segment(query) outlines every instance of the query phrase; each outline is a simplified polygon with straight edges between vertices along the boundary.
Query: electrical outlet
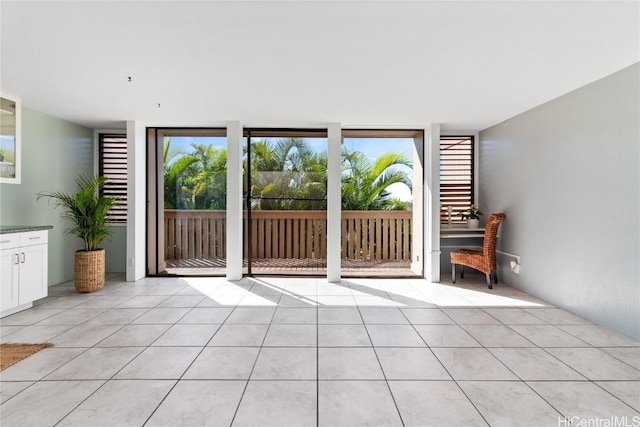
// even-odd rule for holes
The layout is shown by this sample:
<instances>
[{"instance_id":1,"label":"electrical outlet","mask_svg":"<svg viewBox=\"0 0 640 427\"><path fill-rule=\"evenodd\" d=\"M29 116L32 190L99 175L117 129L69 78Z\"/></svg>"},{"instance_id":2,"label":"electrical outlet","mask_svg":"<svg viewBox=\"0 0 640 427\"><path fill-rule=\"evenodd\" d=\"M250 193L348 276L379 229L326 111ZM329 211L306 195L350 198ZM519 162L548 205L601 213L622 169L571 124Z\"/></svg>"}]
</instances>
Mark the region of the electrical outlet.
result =
<instances>
[{"instance_id":1,"label":"electrical outlet","mask_svg":"<svg viewBox=\"0 0 640 427\"><path fill-rule=\"evenodd\" d=\"M520 264L516 261L511 261L510 263L511 271L515 273L516 274L520 274Z\"/></svg>"}]
</instances>

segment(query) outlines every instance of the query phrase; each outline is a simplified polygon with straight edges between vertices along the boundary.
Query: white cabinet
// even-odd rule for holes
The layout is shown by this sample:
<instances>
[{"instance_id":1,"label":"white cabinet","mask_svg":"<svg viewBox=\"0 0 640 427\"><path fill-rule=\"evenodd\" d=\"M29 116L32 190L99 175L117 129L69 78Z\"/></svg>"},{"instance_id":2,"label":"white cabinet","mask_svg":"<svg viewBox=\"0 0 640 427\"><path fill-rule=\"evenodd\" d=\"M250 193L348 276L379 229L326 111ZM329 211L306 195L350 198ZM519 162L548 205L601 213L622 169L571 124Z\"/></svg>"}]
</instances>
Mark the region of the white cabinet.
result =
<instances>
[{"instance_id":1,"label":"white cabinet","mask_svg":"<svg viewBox=\"0 0 640 427\"><path fill-rule=\"evenodd\" d=\"M4 313L7 310L15 307L19 305L18 301L19 273L19 234L4 234L0 236L0 269L0 282L1 286L0 295L0 312Z\"/></svg>"},{"instance_id":2,"label":"white cabinet","mask_svg":"<svg viewBox=\"0 0 640 427\"><path fill-rule=\"evenodd\" d=\"M8 315L23 310L32 306L33 301L47 296L48 276L48 232L44 230L5 234L0 234L0 318Z\"/></svg>"}]
</instances>

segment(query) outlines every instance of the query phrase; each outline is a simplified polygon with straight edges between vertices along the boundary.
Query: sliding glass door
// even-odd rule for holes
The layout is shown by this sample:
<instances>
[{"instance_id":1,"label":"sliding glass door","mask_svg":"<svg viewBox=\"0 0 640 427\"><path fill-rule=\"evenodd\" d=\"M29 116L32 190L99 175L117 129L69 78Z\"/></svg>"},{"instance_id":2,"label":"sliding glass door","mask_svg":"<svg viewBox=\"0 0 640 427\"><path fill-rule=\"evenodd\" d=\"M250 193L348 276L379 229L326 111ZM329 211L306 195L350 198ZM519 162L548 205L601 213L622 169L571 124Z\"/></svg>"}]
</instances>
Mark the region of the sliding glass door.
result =
<instances>
[{"instance_id":1,"label":"sliding glass door","mask_svg":"<svg viewBox=\"0 0 640 427\"><path fill-rule=\"evenodd\" d=\"M327 145L326 131L270 130L248 130L246 134L244 203L245 207L245 273L253 274L326 275L326 239Z\"/></svg>"},{"instance_id":2,"label":"sliding glass door","mask_svg":"<svg viewBox=\"0 0 640 427\"><path fill-rule=\"evenodd\" d=\"M227 145L225 129L154 129L149 131L150 150L155 154L150 159L150 193L157 196L150 199L150 208L149 266L150 274L189 275L224 275L226 270L226 209Z\"/></svg>"},{"instance_id":3,"label":"sliding glass door","mask_svg":"<svg viewBox=\"0 0 640 427\"><path fill-rule=\"evenodd\" d=\"M227 141L225 129L183 129L149 128L148 187L148 274L153 275L226 275L227 239L243 239L243 274L311 275L324 276L327 270L327 154L328 142L326 130L245 129L243 145L243 236L227 236ZM422 276L423 198L422 131L343 130L340 176L330 180L341 187L340 255L342 276Z\"/></svg>"},{"instance_id":4,"label":"sliding glass door","mask_svg":"<svg viewBox=\"0 0 640 427\"><path fill-rule=\"evenodd\" d=\"M421 263L413 259L414 247L421 245L421 238L414 225L422 219L421 174L422 131L343 130L342 162L341 263L342 275L346 277L381 276L410 276L422 274Z\"/></svg>"}]
</instances>

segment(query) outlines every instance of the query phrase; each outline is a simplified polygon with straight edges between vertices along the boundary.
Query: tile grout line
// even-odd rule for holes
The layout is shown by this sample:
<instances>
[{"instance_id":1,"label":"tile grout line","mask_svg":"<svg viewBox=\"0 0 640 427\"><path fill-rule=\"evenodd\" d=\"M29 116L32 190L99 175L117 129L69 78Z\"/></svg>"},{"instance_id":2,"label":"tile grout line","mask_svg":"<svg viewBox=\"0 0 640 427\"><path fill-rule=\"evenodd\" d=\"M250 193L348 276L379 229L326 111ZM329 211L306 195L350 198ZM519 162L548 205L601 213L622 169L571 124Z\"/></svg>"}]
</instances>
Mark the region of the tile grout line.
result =
<instances>
[{"instance_id":1,"label":"tile grout line","mask_svg":"<svg viewBox=\"0 0 640 427\"><path fill-rule=\"evenodd\" d=\"M168 391L156 406L143 423L142 426L146 425L153 416L179 383L186 373L197 359L207 347L207 344L210 342L220 329L223 322L216 330L212 336L193 359ZM152 348L152 345L174 326L196 308L197 304L193 307L182 316L170 327L163 333L154 340L142 351L121 369L117 372L121 371L147 349ZM231 315L232 310L224 321Z\"/></svg>"},{"instance_id":2,"label":"tile grout line","mask_svg":"<svg viewBox=\"0 0 640 427\"><path fill-rule=\"evenodd\" d=\"M271 321L269 323L261 344L248 376L244 387L230 423L229 426L232 426L236 418L247 389L261 353L272 323L276 313L279 306L279 302L282 297L282 293L280 293L276 307L271 317ZM229 315L229 316L239 307L236 305L233 311Z\"/></svg>"},{"instance_id":3,"label":"tile grout line","mask_svg":"<svg viewBox=\"0 0 640 427\"><path fill-rule=\"evenodd\" d=\"M115 372L111 377L105 380L98 380L103 382L94 392L90 393L87 397L83 399L58 421L53 425L56 426L63 421L85 402L89 399L105 386L108 382L114 380L114 377L120 372L134 360L138 358L144 351L150 347L150 345L145 346L140 346L145 348L142 350L121 368ZM128 323L123 325L111 334L104 338L94 345L88 348L87 351L90 349L95 348L98 344L122 329L126 326L131 324L135 320L147 313L145 312ZM150 310L158 306L155 306L146 311ZM82 353L81 354L86 353L86 351ZM132 347L130 346L124 346L127 347ZM89 381L94 381L92 380L86 380ZM58 368L59 370L62 366ZM147 422L145 421L143 425Z\"/></svg>"},{"instance_id":4,"label":"tile grout line","mask_svg":"<svg viewBox=\"0 0 640 427\"><path fill-rule=\"evenodd\" d=\"M549 352L552 348L580 349L589 348L593 348L598 350L602 353L638 371L638 368L613 355L608 353L600 348L588 343L583 347L554 347L542 347L532 342L532 347L511 347L493 346L489 347L485 346L480 343L480 348L482 348L491 354L500 364L505 366L507 370L514 374L518 380L506 380L502 381L486 380L477 380L481 382L500 382L523 383L532 391L534 395L541 399L558 413L563 414L540 394L535 391L529 383L540 382L564 382L569 383L579 380L537 380L525 381L517 375L489 349L499 348L530 349L536 349L543 350L545 354L549 355L570 369L583 376L570 365ZM149 344L146 346L141 346L144 348L137 355L116 372L108 379L103 382L95 391L85 398L68 413L59 420L53 424L58 425L72 413L81 405L102 389L107 382L112 381L120 381L112 379L127 366L139 357L140 354L150 348L161 347L193 347L192 345L182 346L159 346L151 347L156 342L172 328L176 326L181 319L196 308L197 304L181 317L174 322L168 324L169 326L167 330ZM147 419L143 424L146 424L162 405L177 385L184 377L185 374L195 362L207 346L213 339L231 315L241 304L241 300L236 303L231 311L219 326L207 342L200 350L173 385L160 401L160 402L151 413ZM251 380L251 376L255 369L258 360L271 327L274 323L275 316L280 308L279 304L283 297L283 293L281 288L276 306L264 336L255 360L253 363L249 376L245 383L243 390L234 413L231 423L233 423L238 413L242 400L245 396L250 381L260 382L262 380ZM361 306L356 301L355 305L368 337L371 345L363 348L372 348L376 357L379 366L383 374L384 379L397 411L404 425L404 421L400 412L395 397L391 391L389 380L382 366L380 357L377 348L373 345L368 328L368 324L364 322L363 314L361 309L369 307L366 304ZM320 394L319 361L319 329L320 323L319 314L320 304L315 304L316 324L316 384L316 406L316 425L319 426L320 422L319 416L320 412L319 402L320 398ZM430 350L433 355L450 377L452 382L455 383L458 388L480 415L485 422L487 421L482 414L460 386L467 381L474 381L472 380L455 380L451 375L447 369L437 357L433 351L434 347L430 347L426 341L417 331L415 323L409 322L413 329ZM85 350L51 372L47 376L52 374L70 363L77 358L84 354L89 350L95 348L98 344L119 331L123 328L128 325L151 310L159 308L159 304L149 309L140 315L135 319L126 324L120 326L120 328L113 332L102 340L88 348L82 347L60 347L63 348L84 348ZM605 380L593 380L586 378L586 381L578 381L584 383L591 382L597 386L599 390L603 391L630 408L637 412L637 410L625 402L619 397L605 389L596 381L607 381ZM30 389L34 385L41 382L68 381L63 379L59 380L46 380L45 377L37 380L23 390L12 396L8 399L3 404L26 391ZM511 327L514 325L507 324L496 318L499 322L498 325L505 326L515 334L526 340L529 340ZM398 310L402 313L406 320L408 320L407 316L398 305L396 300L396 305L392 307L375 307L380 310L387 309L394 309ZM545 325L554 327L564 332L581 341L585 341L569 332L564 330L555 324L542 323ZM481 323L474 324L460 323L454 321L454 324L466 332L465 326L470 325L485 325ZM99 315L97 315L77 325L72 325L72 328L60 334L63 334L71 330L76 327L86 324ZM612 346L615 348L638 348L638 346ZM416 378L409 380L422 382L437 381L435 380L419 380ZM385 290L376 288L378 292L384 292L390 295L391 293L385 291ZM102 381L88 379L86 380L75 380L80 382L87 381ZM166 301L176 294L175 293L162 300ZM382 325L394 325L394 323L378 323ZM115 306L107 309L104 313L116 308ZM432 309L437 309L442 313L442 309L438 307L431 308ZM283 379L274 381L291 381L284 378ZM495 318L492 314L485 311L486 314ZM482 307L474 306L474 308L478 308L484 311ZM626 382L636 382L632 380L623 380ZM336 380L339 381L352 381L345 378L345 380ZM380 348L389 347L394 347L392 346L380 346ZM134 298L136 295L131 295L129 299ZM67 310L75 310L76 306ZM378 380L372 379L368 381L380 381ZM419 307L420 311L426 308ZM443 347L446 348L459 348L457 347ZM176 308L174 307L161 307L164 308ZM316 293L316 299L318 296L318 290ZM100 295L96 297L99 298L104 295ZM387 295L387 299L391 300L389 296ZM102 348L112 348L110 347L99 347ZM262 381L269 381L268 378ZM621 380L610 380L613 381L623 381ZM546 322L542 318L541 322ZM424 348L420 346L414 348ZM344 346L335 346L339 348ZM241 382L246 380L237 380ZM471 337L476 341L475 337ZM207 298L204 296L203 300ZM446 317L448 315L444 313ZM281 346L286 348L287 346Z\"/></svg>"},{"instance_id":5,"label":"tile grout line","mask_svg":"<svg viewBox=\"0 0 640 427\"><path fill-rule=\"evenodd\" d=\"M425 341L425 343L430 350L433 355L447 373L463 395L464 395L467 400L473 407L480 416L485 422L488 426L492 426L491 425L483 413L481 412L476 404L469 396L459 384L459 380L455 379L449 370L442 362L432 349Z\"/></svg>"},{"instance_id":6,"label":"tile grout line","mask_svg":"<svg viewBox=\"0 0 640 427\"><path fill-rule=\"evenodd\" d=\"M127 324L125 324L97 343L90 347L78 347L81 348L85 348L85 350L49 373L42 378L34 381L32 385L23 390L5 401L3 404L40 382L63 381L65 380L46 380L46 377L54 373L74 360L87 352L105 339L122 329ZM95 380L74 380L77 381L103 381L103 383L93 392L89 394L86 398L82 400L75 406L57 422L53 425L59 424L61 422L83 403L92 396L119 372L118 370L112 377L106 380L99 379ZM92 318L88 319L84 322L80 324L71 326L71 328L50 339L53 339L65 333L78 326L82 325L104 313L100 313ZM60 348L79 348L77 347L57 347ZM95 296L100 298L101 295ZM54 315L49 317L56 316Z\"/></svg>"},{"instance_id":7,"label":"tile grout line","mask_svg":"<svg viewBox=\"0 0 640 427\"><path fill-rule=\"evenodd\" d=\"M450 377L452 382L457 386L460 391L465 397L467 400L473 407L479 415L485 422L489 427L490 424L482 412L481 412L473 401L462 388L446 366L442 362L435 353L432 348L422 336L415 327L413 323L409 321L414 330L425 344L435 359ZM440 309L439 309L442 313L453 321L456 326L460 327L447 313ZM478 344L483 345L479 341ZM476 338L472 337L474 340Z\"/></svg>"},{"instance_id":8,"label":"tile grout line","mask_svg":"<svg viewBox=\"0 0 640 427\"><path fill-rule=\"evenodd\" d=\"M364 318L362 314L361 307L356 302L356 307L357 309L368 337L377 362L384 379L386 385L392 400L395 408L403 427L406 425L404 421L401 413L390 385L381 363L375 347L372 340ZM404 316L400 309L396 307L397 310Z\"/></svg>"}]
</instances>

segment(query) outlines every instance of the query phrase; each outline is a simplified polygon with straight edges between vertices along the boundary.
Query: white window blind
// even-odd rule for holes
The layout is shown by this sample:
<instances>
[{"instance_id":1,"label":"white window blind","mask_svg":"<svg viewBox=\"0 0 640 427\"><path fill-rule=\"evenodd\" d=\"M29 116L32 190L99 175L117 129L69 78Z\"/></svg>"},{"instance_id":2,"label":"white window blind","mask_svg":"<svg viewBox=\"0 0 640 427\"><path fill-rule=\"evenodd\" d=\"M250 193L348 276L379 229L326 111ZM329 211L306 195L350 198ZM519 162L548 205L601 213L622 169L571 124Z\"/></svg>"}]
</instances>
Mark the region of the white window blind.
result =
<instances>
[{"instance_id":1,"label":"white window blind","mask_svg":"<svg viewBox=\"0 0 640 427\"><path fill-rule=\"evenodd\" d=\"M448 219L448 207L452 207L452 222L463 222L461 214L469 209L474 202L474 136L441 136L440 141L440 189L441 211L441 222L446 223Z\"/></svg>"},{"instance_id":2,"label":"white window blind","mask_svg":"<svg viewBox=\"0 0 640 427\"><path fill-rule=\"evenodd\" d=\"M108 218L109 222L118 223L126 223L127 217L127 142L125 134L99 134L99 175L109 178L109 181L105 184L101 190L102 195L117 197L116 205L109 213Z\"/></svg>"}]
</instances>

